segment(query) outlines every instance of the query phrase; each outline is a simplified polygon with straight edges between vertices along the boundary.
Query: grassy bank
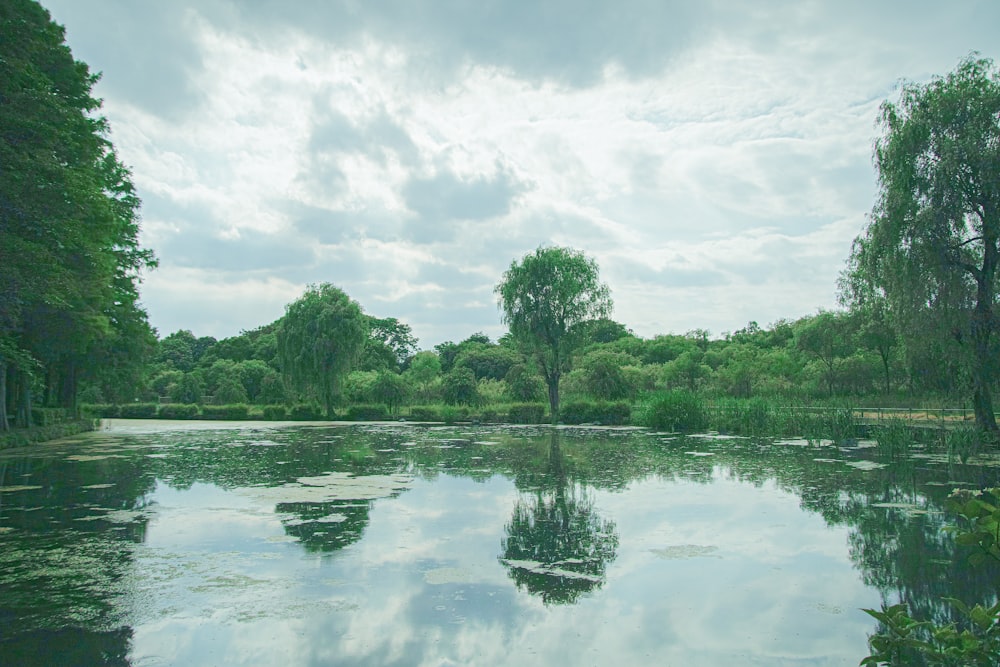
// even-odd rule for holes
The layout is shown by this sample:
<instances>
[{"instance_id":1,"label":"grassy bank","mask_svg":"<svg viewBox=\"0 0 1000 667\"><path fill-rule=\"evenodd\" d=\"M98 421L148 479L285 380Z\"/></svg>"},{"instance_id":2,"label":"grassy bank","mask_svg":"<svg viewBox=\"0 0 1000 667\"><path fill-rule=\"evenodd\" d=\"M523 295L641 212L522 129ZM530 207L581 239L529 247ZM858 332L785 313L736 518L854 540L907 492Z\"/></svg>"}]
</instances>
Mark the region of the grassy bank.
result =
<instances>
[{"instance_id":1,"label":"grassy bank","mask_svg":"<svg viewBox=\"0 0 1000 667\"><path fill-rule=\"evenodd\" d=\"M66 437L80 433L94 430L98 427L94 419L87 418L63 421L58 423L15 429L0 435L0 450L27 446L33 444Z\"/></svg>"}]
</instances>

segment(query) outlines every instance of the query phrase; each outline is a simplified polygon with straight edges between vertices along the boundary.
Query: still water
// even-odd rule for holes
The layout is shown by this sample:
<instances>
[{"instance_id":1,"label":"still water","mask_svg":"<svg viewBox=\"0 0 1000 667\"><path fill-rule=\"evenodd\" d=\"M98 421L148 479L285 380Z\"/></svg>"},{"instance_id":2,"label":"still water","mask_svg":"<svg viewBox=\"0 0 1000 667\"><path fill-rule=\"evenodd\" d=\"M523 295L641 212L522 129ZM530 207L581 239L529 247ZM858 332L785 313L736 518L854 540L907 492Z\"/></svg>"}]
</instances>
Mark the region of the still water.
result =
<instances>
[{"instance_id":1,"label":"still water","mask_svg":"<svg viewBox=\"0 0 1000 667\"><path fill-rule=\"evenodd\" d=\"M28 449L0 453L0 665L650 665L857 665L876 623L860 610L905 598L919 615L948 618L942 595L975 602L990 594L989 573L969 569L946 531L942 503L952 488L999 484L995 465L962 465L928 449L904 460L881 460L875 447L705 436L681 437L638 430L531 427L435 427L401 424L331 425L108 421L102 431Z\"/></svg>"}]
</instances>

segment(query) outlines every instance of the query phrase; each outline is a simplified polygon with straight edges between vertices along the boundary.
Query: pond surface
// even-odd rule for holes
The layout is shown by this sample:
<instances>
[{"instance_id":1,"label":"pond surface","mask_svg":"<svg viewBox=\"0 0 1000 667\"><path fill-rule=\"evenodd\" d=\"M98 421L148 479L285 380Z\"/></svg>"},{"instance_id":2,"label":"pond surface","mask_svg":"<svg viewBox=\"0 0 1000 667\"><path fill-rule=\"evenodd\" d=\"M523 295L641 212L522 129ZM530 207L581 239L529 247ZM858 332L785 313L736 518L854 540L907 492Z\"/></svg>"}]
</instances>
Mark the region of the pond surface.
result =
<instances>
[{"instance_id":1,"label":"pond surface","mask_svg":"<svg viewBox=\"0 0 1000 667\"><path fill-rule=\"evenodd\" d=\"M680 437L637 430L530 427L435 427L401 424L331 425L120 421L108 422L104 431L0 455L0 664L119 665L727 665L856 665L867 652L866 639L877 626L861 609L906 598L918 615L948 618L944 595L971 602L989 598L991 572L969 569L942 526L951 521L941 508L951 489L999 484L996 465L961 465L929 450L900 461L881 461L874 447L704 436Z\"/></svg>"}]
</instances>

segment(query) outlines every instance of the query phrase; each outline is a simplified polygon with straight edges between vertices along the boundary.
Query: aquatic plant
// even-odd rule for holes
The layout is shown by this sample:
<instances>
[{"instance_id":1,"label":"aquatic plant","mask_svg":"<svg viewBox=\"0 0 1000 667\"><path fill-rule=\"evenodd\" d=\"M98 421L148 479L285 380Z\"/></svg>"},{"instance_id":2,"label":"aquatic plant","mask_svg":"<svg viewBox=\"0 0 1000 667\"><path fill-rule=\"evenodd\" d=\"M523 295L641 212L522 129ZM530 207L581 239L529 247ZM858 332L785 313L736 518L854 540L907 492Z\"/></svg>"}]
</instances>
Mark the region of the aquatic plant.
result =
<instances>
[{"instance_id":1,"label":"aquatic plant","mask_svg":"<svg viewBox=\"0 0 1000 667\"><path fill-rule=\"evenodd\" d=\"M877 452L880 458L897 459L905 456L914 443L913 431L902 420L892 419L874 429L873 435L877 443Z\"/></svg>"},{"instance_id":2,"label":"aquatic plant","mask_svg":"<svg viewBox=\"0 0 1000 667\"><path fill-rule=\"evenodd\" d=\"M674 390L667 392L653 395L643 402L636 411L636 423L659 430L672 431L695 431L703 429L709 424L702 399L696 394L683 390Z\"/></svg>"},{"instance_id":3,"label":"aquatic plant","mask_svg":"<svg viewBox=\"0 0 1000 667\"><path fill-rule=\"evenodd\" d=\"M956 599L945 598L958 612L965 622L962 630L956 624L938 625L930 621L919 621L911 617L905 603L882 607L880 611L863 609L881 623L881 630L869 638L870 654L859 663L864 667L912 665L918 659L933 667L971 666L994 667L1000 663L1000 601L988 606L978 604L971 607ZM952 493L947 504L948 509L959 516L965 527L957 532L956 544L974 549L968 558L971 564L979 565L991 560L1000 563L1000 487L980 491L958 490Z\"/></svg>"}]
</instances>

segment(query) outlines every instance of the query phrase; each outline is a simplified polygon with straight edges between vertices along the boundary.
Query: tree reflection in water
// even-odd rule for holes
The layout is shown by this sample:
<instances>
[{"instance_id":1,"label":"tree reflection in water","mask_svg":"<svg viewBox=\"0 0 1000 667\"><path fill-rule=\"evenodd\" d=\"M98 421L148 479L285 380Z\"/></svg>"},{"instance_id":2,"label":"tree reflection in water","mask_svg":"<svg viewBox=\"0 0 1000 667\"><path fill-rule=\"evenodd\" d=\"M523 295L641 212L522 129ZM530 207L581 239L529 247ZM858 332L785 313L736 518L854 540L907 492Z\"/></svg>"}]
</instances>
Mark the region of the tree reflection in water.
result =
<instances>
[{"instance_id":1,"label":"tree reflection in water","mask_svg":"<svg viewBox=\"0 0 1000 667\"><path fill-rule=\"evenodd\" d=\"M505 525L505 536L502 540L500 560L518 587L538 596L547 604L568 604L576 602L580 596L604 585L607 566L616 558L619 541L615 523L601 517L595 512L593 500L584 485L568 481L557 430L552 430L547 470L542 486L530 494L523 494L516 503L510 522Z\"/></svg>"}]
</instances>

